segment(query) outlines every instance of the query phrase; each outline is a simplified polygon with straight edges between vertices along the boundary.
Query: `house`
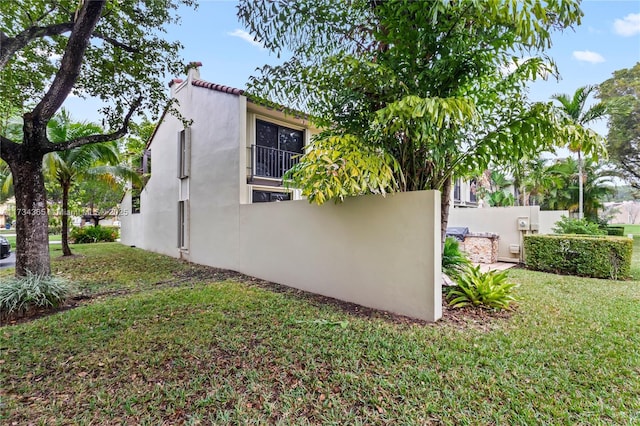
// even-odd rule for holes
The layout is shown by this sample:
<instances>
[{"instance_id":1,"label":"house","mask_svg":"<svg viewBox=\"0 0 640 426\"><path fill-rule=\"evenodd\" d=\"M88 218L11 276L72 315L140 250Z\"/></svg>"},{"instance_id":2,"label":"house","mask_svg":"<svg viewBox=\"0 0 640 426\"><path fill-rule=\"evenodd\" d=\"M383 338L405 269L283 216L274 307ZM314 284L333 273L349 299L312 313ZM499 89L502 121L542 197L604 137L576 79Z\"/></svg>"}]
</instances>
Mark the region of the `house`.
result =
<instances>
[{"instance_id":1,"label":"house","mask_svg":"<svg viewBox=\"0 0 640 426\"><path fill-rule=\"evenodd\" d=\"M121 243L210 266L234 270L273 282L365 306L397 313L429 321L436 321L442 314L440 220L440 196L438 191L423 191L382 196L371 195L350 198L339 204L310 205L298 192L282 186L282 174L296 162L316 131L303 114L292 115L277 107L268 106L238 89L204 81L200 78L198 62L190 66L186 80L174 79L170 84L171 95L182 117L166 112L149 141L142 165L148 180L142 189L128 191L121 203Z\"/></svg>"},{"instance_id":2,"label":"house","mask_svg":"<svg viewBox=\"0 0 640 426\"><path fill-rule=\"evenodd\" d=\"M215 213L221 207L232 210L243 204L301 199L300 191L284 188L282 181L283 174L293 166L316 130L302 114L292 116L279 109L268 106L245 94L243 90L203 81L198 70L202 63L192 63L185 80L175 79L169 83L172 98L176 100L186 123L166 112L148 144L142 166L150 177L143 190L133 194L129 208L122 208L122 212L130 214L121 219L123 242L174 256L177 244L181 258L203 263L198 253L203 246L209 247L203 228L207 228L215 235L224 235L218 229L231 227ZM154 168L148 171L152 158ZM231 266L231 262L225 262L223 266ZM170 224L178 223L177 230Z\"/></svg>"}]
</instances>

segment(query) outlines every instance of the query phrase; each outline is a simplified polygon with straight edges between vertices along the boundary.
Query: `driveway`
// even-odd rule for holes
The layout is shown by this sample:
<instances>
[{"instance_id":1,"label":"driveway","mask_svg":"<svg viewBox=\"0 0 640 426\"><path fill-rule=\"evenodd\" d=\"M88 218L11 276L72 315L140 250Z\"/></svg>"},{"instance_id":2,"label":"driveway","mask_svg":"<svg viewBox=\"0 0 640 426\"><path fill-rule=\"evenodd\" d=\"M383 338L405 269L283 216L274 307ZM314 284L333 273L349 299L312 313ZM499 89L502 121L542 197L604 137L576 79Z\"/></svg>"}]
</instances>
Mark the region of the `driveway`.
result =
<instances>
[{"instance_id":1,"label":"driveway","mask_svg":"<svg viewBox=\"0 0 640 426\"><path fill-rule=\"evenodd\" d=\"M15 265L15 251L16 250L12 251L9 257L0 260L0 269L3 269L16 266Z\"/></svg>"}]
</instances>

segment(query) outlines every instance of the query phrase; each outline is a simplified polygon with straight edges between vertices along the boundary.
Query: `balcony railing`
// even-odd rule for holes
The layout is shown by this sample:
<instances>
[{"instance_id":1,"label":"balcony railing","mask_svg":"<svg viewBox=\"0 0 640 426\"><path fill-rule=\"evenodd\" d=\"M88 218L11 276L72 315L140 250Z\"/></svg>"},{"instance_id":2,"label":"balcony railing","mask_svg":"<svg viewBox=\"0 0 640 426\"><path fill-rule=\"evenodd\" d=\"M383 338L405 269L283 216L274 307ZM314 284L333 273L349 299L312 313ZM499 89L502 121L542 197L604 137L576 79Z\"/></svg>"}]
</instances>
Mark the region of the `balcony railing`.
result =
<instances>
[{"instance_id":1,"label":"balcony railing","mask_svg":"<svg viewBox=\"0 0 640 426\"><path fill-rule=\"evenodd\" d=\"M251 145L251 178L257 177L281 179L285 172L298 163L301 153L287 151L274 148L255 145Z\"/></svg>"}]
</instances>

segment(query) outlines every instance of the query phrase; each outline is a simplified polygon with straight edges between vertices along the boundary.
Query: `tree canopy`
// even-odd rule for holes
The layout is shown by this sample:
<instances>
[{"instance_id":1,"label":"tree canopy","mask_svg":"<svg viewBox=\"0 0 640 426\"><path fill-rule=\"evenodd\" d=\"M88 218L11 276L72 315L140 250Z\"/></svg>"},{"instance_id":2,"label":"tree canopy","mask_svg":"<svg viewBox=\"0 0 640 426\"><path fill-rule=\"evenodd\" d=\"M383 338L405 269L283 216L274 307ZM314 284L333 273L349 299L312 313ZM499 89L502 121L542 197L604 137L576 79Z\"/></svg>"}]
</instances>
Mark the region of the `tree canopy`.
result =
<instances>
[{"instance_id":1,"label":"tree canopy","mask_svg":"<svg viewBox=\"0 0 640 426\"><path fill-rule=\"evenodd\" d=\"M614 103L614 107L610 109L610 117L608 127L607 145L611 160L617 164L622 175L635 189L640 190L640 61L631 68L615 71L612 77L598 86L598 97L605 102Z\"/></svg>"},{"instance_id":2,"label":"tree canopy","mask_svg":"<svg viewBox=\"0 0 640 426\"><path fill-rule=\"evenodd\" d=\"M239 16L257 39L274 52L290 51L291 58L280 65L263 67L250 84L250 91L280 103L305 109L327 130L319 138L344 138L390 154L398 166L396 179L388 180L391 190L437 189L442 191L442 213L443 233L446 225L452 176L472 176L494 164L514 162L524 157L534 158L541 150L552 150L557 140L568 141L586 136L582 129L566 126L566 121L555 113L550 103L531 103L526 98L526 82L556 72L552 60L543 53L551 45L551 33L579 23L582 14L577 1L464 0L457 2L441 1L421 2L394 0L339 2L328 0L310 0L273 2L242 0L239 6ZM343 196L345 187L362 188L363 184L349 185L349 174L336 172L346 179L336 179L333 173L326 174L327 184L308 187L308 192L328 191ZM303 165L327 158L306 155L291 176L295 184L316 183L316 168ZM336 170L350 167L341 156L331 166ZM331 197L314 197L317 202Z\"/></svg>"},{"instance_id":3,"label":"tree canopy","mask_svg":"<svg viewBox=\"0 0 640 426\"><path fill-rule=\"evenodd\" d=\"M0 129L0 157L9 164L13 177L18 215L17 224L16 275L50 274L47 231L46 196L41 162L45 154L79 147L88 144L112 141L125 135L133 115L143 110L157 112L168 104L163 81L168 74L175 75L185 68L177 54L181 44L162 39L167 25L178 21L174 11L182 4L193 5L194 0L168 0L160 2L154 0L120 1L92 0L35 0L27 2L0 0L0 81L0 116L4 118L15 111L23 117L22 140L14 140L4 129ZM103 113L105 132L54 142L48 139L47 126L70 94L81 97L96 97L104 102Z\"/></svg>"}]
</instances>

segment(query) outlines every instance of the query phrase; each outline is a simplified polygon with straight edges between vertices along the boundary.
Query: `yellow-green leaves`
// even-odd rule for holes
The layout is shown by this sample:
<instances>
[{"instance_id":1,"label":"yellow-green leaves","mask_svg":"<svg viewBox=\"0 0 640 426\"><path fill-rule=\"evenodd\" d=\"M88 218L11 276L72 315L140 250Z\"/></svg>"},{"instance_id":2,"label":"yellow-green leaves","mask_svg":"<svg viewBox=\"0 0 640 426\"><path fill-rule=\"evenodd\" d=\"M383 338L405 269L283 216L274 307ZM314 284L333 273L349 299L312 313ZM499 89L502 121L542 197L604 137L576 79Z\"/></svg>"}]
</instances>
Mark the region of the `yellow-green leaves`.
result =
<instances>
[{"instance_id":1,"label":"yellow-green leaves","mask_svg":"<svg viewBox=\"0 0 640 426\"><path fill-rule=\"evenodd\" d=\"M285 175L285 184L289 187L301 188L303 196L307 197L310 202L320 205L329 200L343 201L345 197L361 195L370 193L383 194L397 190L398 186L395 176L401 174L396 161L392 156L379 148L375 148L365 145L359 137L349 134L342 135L322 134L312 142L309 150L300 158L300 162Z\"/></svg>"}]
</instances>

